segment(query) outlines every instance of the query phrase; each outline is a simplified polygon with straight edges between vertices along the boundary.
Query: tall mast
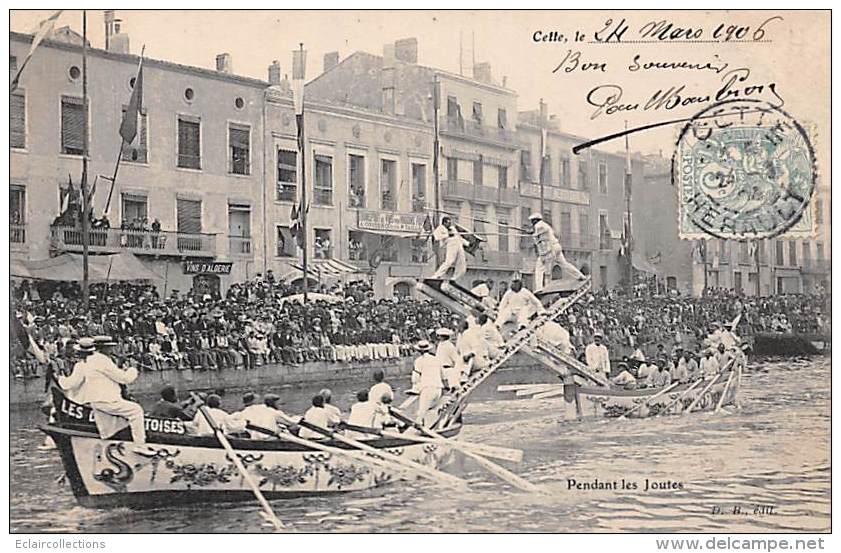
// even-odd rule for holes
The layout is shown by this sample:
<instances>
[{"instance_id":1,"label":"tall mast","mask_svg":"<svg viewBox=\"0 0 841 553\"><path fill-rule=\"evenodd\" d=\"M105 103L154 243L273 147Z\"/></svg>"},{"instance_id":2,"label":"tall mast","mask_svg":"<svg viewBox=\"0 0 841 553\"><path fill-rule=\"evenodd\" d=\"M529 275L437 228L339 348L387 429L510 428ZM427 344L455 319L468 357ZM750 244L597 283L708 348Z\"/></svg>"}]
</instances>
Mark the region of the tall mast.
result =
<instances>
[{"instance_id":1,"label":"tall mast","mask_svg":"<svg viewBox=\"0 0 841 553\"><path fill-rule=\"evenodd\" d=\"M433 78L433 129L434 133L433 146L433 163L434 185L434 201L433 226L435 229L439 225L440 209L440 187L439 164L440 147L439 130L440 85L437 74L436 73ZM436 261L440 266L441 258L440 247L436 251Z\"/></svg>"},{"instance_id":2,"label":"tall mast","mask_svg":"<svg viewBox=\"0 0 841 553\"><path fill-rule=\"evenodd\" d=\"M82 76L83 113L83 141L81 186L82 204L81 222L82 230L83 260L83 271L82 292L85 311L89 310L89 244L90 240L89 231L89 201L87 185L89 148L88 109L87 74L87 21L86 10L82 10L82 17L83 43Z\"/></svg>"},{"instance_id":3,"label":"tall mast","mask_svg":"<svg viewBox=\"0 0 841 553\"><path fill-rule=\"evenodd\" d=\"M632 170L628 136L626 132L625 136L626 162L625 189L627 220L627 232L626 241L628 269L628 290L632 295L634 287L634 276L632 258L633 245L631 211L632 177ZM628 123L626 119L625 124L626 131L628 127Z\"/></svg>"}]
</instances>

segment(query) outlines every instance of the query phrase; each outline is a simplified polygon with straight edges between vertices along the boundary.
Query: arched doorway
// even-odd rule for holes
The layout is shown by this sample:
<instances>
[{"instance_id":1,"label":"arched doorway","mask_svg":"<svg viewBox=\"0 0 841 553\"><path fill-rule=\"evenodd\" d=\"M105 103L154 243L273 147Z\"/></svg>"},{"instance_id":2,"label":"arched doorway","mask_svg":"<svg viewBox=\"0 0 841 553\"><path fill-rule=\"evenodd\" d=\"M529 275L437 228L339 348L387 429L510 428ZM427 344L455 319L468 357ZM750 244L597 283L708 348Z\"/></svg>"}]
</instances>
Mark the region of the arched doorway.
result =
<instances>
[{"instance_id":1,"label":"arched doorway","mask_svg":"<svg viewBox=\"0 0 841 553\"><path fill-rule=\"evenodd\" d=\"M393 293L395 297L402 298L407 298L411 297L412 293L412 287L410 283L403 281L404 282L399 282L394 285Z\"/></svg>"}]
</instances>

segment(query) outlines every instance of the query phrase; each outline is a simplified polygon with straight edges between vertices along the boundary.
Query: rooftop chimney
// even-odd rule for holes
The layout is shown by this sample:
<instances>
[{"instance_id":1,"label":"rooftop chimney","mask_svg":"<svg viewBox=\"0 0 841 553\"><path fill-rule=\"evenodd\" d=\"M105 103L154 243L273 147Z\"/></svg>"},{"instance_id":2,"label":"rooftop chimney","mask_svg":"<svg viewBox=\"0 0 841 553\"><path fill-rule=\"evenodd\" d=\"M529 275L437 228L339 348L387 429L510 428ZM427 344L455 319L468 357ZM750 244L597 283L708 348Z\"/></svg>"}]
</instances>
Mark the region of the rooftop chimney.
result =
<instances>
[{"instance_id":1,"label":"rooftop chimney","mask_svg":"<svg viewBox=\"0 0 841 553\"><path fill-rule=\"evenodd\" d=\"M382 112L391 115L395 114L395 81L396 77L395 58L395 44L385 44L383 51L382 84Z\"/></svg>"},{"instance_id":2,"label":"rooftop chimney","mask_svg":"<svg viewBox=\"0 0 841 553\"><path fill-rule=\"evenodd\" d=\"M491 66L489 62L482 62L474 64L473 69L473 78L478 81L489 84L492 83L491 70Z\"/></svg>"},{"instance_id":3,"label":"rooftop chimney","mask_svg":"<svg viewBox=\"0 0 841 553\"><path fill-rule=\"evenodd\" d=\"M324 54L323 61L323 72L327 73L326 72L336 66L339 62L339 52L335 51Z\"/></svg>"},{"instance_id":4,"label":"rooftop chimney","mask_svg":"<svg viewBox=\"0 0 841 553\"><path fill-rule=\"evenodd\" d=\"M273 60L272 64L268 68L268 78L269 84L273 86L280 85L282 76L281 67L278 60Z\"/></svg>"},{"instance_id":5,"label":"rooftop chimney","mask_svg":"<svg viewBox=\"0 0 841 553\"><path fill-rule=\"evenodd\" d=\"M216 71L228 74L232 74L232 59L230 53L221 53L216 56Z\"/></svg>"},{"instance_id":6,"label":"rooftop chimney","mask_svg":"<svg viewBox=\"0 0 841 553\"><path fill-rule=\"evenodd\" d=\"M395 56L397 60L412 64L417 64L418 58L418 39L413 37L397 40L394 45L395 49Z\"/></svg>"},{"instance_id":7,"label":"rooftop chimney","mask_svg":"<svg viewBox=\"0 0 841 553\"><path fill-rule=\"evenodd\" d=\"M106 14L106 49L110 52L122 54L130 54L130 43L128 33L121 32L123 24L122 20L115 18L113 10L107 10L113 13Z\"/></svg>"}]
</instances>

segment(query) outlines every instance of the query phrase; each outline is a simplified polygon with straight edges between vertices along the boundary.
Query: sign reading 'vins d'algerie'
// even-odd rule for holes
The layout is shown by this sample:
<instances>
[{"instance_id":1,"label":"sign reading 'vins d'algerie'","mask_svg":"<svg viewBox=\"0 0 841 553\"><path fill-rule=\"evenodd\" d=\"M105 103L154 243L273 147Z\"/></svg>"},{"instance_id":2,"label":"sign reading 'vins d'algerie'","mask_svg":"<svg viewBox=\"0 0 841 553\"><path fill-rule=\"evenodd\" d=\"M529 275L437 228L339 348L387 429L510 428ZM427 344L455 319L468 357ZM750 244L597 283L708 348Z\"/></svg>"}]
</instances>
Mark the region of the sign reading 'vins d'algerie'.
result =
<instances>
[{"instance_id":1,"label":"sign reading 'vins d'algerie'","mask_svg":"<svg viewBox=\"0 0 841 553\"><path fill-rule=\"evenodd\" d=\"M205 274L230 275L233 262L198 262L188 261L183 264L183 270L184 274Z\"/></svg>"}]
</instances>

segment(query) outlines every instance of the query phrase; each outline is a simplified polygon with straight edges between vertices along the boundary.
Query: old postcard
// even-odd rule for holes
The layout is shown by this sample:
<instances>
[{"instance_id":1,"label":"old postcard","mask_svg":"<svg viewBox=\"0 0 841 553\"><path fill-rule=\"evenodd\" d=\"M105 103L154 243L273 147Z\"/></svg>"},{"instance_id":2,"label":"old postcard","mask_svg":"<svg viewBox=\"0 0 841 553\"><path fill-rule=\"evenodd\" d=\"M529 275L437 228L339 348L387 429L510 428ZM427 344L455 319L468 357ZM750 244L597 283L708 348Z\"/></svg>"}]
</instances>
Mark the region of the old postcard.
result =
<instances>
[{"instance_id":1,"label":"old postcard","mask_svg":"<svg viewBox=\"0 0 841 553\"><path fill-rule=\"evenodd\" d=\"M597 533L830 533L831 314L830 11L222 11L92 10L11 10L9 36L10 529L12 533ZM657 541L656 549L747 549L732 535L720 543ZM793 538L787 549L820 549L824 543ZM49 540L31 536L21 548L45 548Z\"/></svg>"}]
</instances>

